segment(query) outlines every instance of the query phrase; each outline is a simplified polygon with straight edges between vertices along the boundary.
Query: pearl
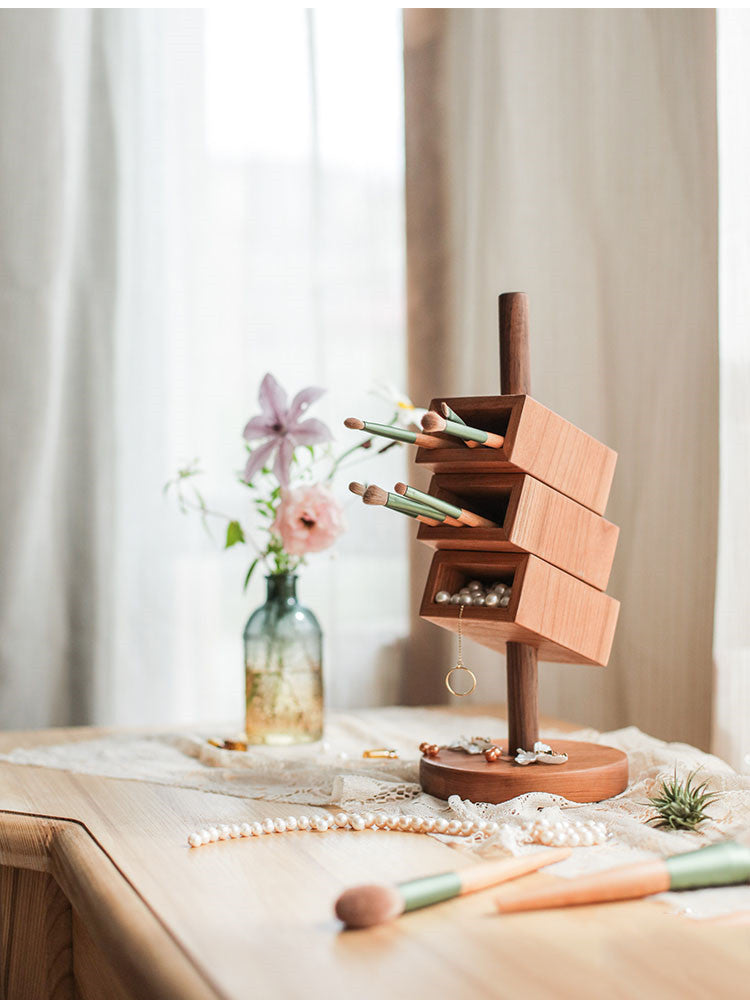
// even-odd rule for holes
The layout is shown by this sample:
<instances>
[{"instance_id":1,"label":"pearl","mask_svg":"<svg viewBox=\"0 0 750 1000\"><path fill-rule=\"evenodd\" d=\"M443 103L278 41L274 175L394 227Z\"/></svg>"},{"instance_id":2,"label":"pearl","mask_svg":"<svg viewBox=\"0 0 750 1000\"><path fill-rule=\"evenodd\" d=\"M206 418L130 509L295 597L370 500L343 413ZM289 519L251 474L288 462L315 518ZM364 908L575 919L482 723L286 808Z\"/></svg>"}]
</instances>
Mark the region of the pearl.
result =
<instances>
[{"instance_id":1,"label":"pearl","mask_svg":"<svg viewBox=\"0 0 750 1000\"><path fill-rule=\"evenodd\" d=\"M352 814L349 818L349 822L352 829L360 831L365 829L365 821L363 816L359 814Z\"/></svg>"},{"instance_id":2,"label":"pearl","mask_svg":"<svg viewBox=\"0 0 750 1000\"><path fill-rule=\"evenodd\" d=\"M460 599L460 595L457 593L455 593L451 595L450 602L452 604L458 604Z\"/></svg>"},{"instance_id":3,"label":"pearl","mask_svg":"<svg viewBox=\"0 0 750 1000\"><path fill-rule=\"evenodd\" d=\"M582 845L587 846L592 846L594 843L594 837L593 833L589 830L585 830L581 833L580 837Z\"/></svg>"},{"instance_id":4,"label":"pearl","mask_svg":"<svg viewBox=\"0 0 750 1000\"><path fill-rule=\"evenodd\" d=\"M480 594L476 594L472 599L472 604L477 606L481 606L485 605L485 597Z\"/></svg>"},{"instance_id":5,"label":"pearl","mask_svg":"<svg viewBox=\"0 0 750 1000\"><path fill-rule=\"evenodd\" d=\"M250 824L250 831L252 836L260 836L263 834L263 830L262 826L260 822L254 822Z\"/></svg>"},{"instance_id":6,"label":"pearl","mask_svg":"<svg viewBox=\"0 0 750 1000\"><path fill-rule=\"evenodd\" d=\"M326 832L329 828L329 822L323 817L317 816L313 818L312 823L315 830L319 832Z\"/></svg>"},{"instance_id":7,"label":"pearl","mask_svg":"<svg viewBox=\"0 0 750 1000\"><path fill-rule=\"evenodd\" d=\"M252 832L250 824L246 822L240 825L240 836L245 837L251 836Z\"/></svg>"},{"instance_id":8,"label":"pearl","mask_svg":"<svg viewBox=\"0 0 750 1000\"><path fill-rule=\"evenodd\" d=\"M438 818L435 822L435 831L438 833L445 833L447 829L449 824L447 820L443 818Z\"/></svg>"},{"instance_id":9,"label":"pearl","mask_svg":"<svg viewBox=\"0 0 750 1000\"><path fill-rule=\"evenodd\" d=\"M470 595L471 591L470 591L469 587L465 586L461 588L460 588L458 592L460 597L461 596Z\"/></svg>"},{"instance_id":10,"label":"pearl","mask_svg":"<svg viewBox=\"0 0 750 1000\"><path fill-rule=\"evenodd\" d=\"M236 824L232 824L230 827L230 836L234 839L239 838L241 835L240 825Z\"/></svg>"},{"instance_id":11,"label":"pearl","mask_svg":"<svg viewBox=\"0 0 750 1000\"><path fill-rule=\"evenodd\" d=\"M411 830L416 833L422 832L423 828L424 820L420 817L412 817Z\"/></svg>"},{"instance_id":12,"label":"pearl","mask_svg":"<svg viewBox=\"0 0 750 1000\"><path fill-rule=\"evenodd\" d=\"M346 813L341 812L335 815L334 820L336 826L341 829L345 828L348 824L349 818Z\"/></svg>"},{"instance_id":13,"label":"pearl","mask_svg":"<svg viewBox=\"0 0 750 1000\"><path fill-rule=\"evenodd\" d=\"M451 598L451 595L448 591L442 590L436 593L434 598L435 602L440 604L449 602Z\"/></svg>"},{"instance_id":14,"label":"pearl","mask_svg":"<svg viewBox=\"0 0 750 1000\"><path fill-rule=\"evenodd\" d=\"M468 593L464 594L460 594L458 602L461 605L468 605L472 604L472 598L471 594Z\"/></svg>"},{"instance_id":15,"label":"pearl","mask_svg":"<svg viewBox=\"0 0 750 1000\"><path fill-rule=\"evenodd\" d=\"M270 834L276 831L275 830L274 819L268 818L261 822L262 829L265 834Z\"/></svg>"},{"instance_id":16,"label":"pearl","mask_svg":"<svg viewBox=\"0 0 750 1000\"><path fill-rule=\"evenodd\" d=\"M401 816L398 820L398 829L404 831L408 830L410 825L410 818L407 816Z\"/></svg>"},{"instance_id":17,"label":"pearl","mask_svg":"<svg viewBox=\"0 0 750 1000\"><path fill-rule=\"evenodd\" d=\"M297 828L297 819L293 816L289 816L286 820L286 826L287 830L291 831L295 831Z\"/></svg>"},{"instance_id":18,"label":"pearl","mask_svg":"<svg viewBox=\"0 0 750 1000\"><path fill-rule=\"evenodd\" d=\"M208 830L204 828L199 831L201 838L203 843L206 844L211 842L211 838L210 834Z\"/></svg>"},{"instance_id":19,"label":"pearl","mask_svg":"<svg viewBox=\"0 0 750 1000\"><path fill-rule=\"evenodd\" d=\"M567 837L567 846L574 847L579 846L580 842L580 837L578 833L574 831L570 831Z\"/></svg>"},{"instance_id":20,"label":"pearl","mask_svg":"<svg viewBox=\"0 0 750 1000\"><path fill-rule=\"evenodd\" d=\"M474 832L474 821L464 821L461 826L461 834L467 835Z\"/></svg>"},{"instance_id":21,"label":"pearl","mask_svg":"<svg viewBox=\"0 0 750 1000\"><path fill-rule=\"evenodd\" d=\"M484 599L484 604L491 607L499 604L499 598L497 594L493 592L489 592Z\"/></svg>"},{"instance_id":22,"label":"pearl","mask_svg":"<svg viewBox=\"0 0 750 1000\"><path fill-rule=\"evenodd\" d=\"M428 833L432 832L435 828L435 819L427 817L429 818L424 819L422 828L424 833Z\"/></svg>"},{"instance_id":23,"label":"pearl","mask_svg":"<svg viewBox=\"0 0 750 1000\"><path fill-rule=\"evenodd\" d=\"M509 606L510 600L510 595L505 595L499 599L499 605L501 608L505 608Z\"/></svg>"},{"instance_id":24,"label":"pearl","mask_svg":"<svg viewBox=\"0 0 750 1000\"><path fill-rule=\"evenodd\" d=\"M304 831L310 829L310 819L307 815L302 815L297 818L298 830Z\"/></svg>"},{"instance_id":25,"label":"pearl","mask_svg":"<svg viewBox=\"0 0 750 1000\"><path fill-rule=\"evenodd\" d=\"M280 833L286 832L287 828L287 824L282 818L277 818L273 821L273 825L275 832Z\"/></svg>"},{"instance_id":26,"label":"pearl","mask_svg":"<svg viewBox=\"0 0 750 1000\"><path fill-rule=\"evenodd\" d=\"M375 823L377 827L382 828L387 828L387 818L386 814L382 813L378 813L375 817Z\"/></svg>"},{"instance_id":27,"label":"pearl","mask_svg":"<svg viewBox=\"0 0 750 1000\"><path fill-rule=\"evenodd\" d=\"M468 589L483 589L482 583L478 580L472 580L467 585Z\"/></svg>"},{"instance_id":28,"label":"pearl","mask_svg":"<svg viewBox=\"0 0 750 1000\"><path fill-rule=\"evenodd\" d=\"M190 847L197 847L203 845L203 840L201 835L198 832L190 834L188 838L188 843Z\"/></svg>"},{"instance_id":29,"label":"pearl","mask_svg":"<svg viewBox=\"0 0 750 1000\"><path fill-rule=\"evenodd\" d=\"M219 827L219 840L223 840L230 839L231 834L229 826L225 824Z\"/></svg>"},{"instance_id":30,"label":"pearl","mask_svg":"<svg viewBox=\"0 0 750 1000\"><path fill-rule=\"evenodd\" d=\"M210 840L214 842L218 841L219 837L219 830L215 827L210 827L208 831L209 832Z\"/></svg>"},{"instance_id":31,"label":"pearl","mask_svg":"<svg viewBox=\"0 0 750 1000\"><path fill-rule=\"evenodd\" d=\"M450 835L454 835L458 834L461 830L461 821L454 820L449 822L446 833Z\"/></svg>"},{"instance_id":32,"label":"pearl","mask_svg":"<svg viewBox=\"0 0 750 1000\"><path fill-rule=\"evenodd\" d=\"M372 828L375 824L375 818L374 814L370 813L366 813L364 816L364 823L366 828Z\"/></svg>"}]
</instances>

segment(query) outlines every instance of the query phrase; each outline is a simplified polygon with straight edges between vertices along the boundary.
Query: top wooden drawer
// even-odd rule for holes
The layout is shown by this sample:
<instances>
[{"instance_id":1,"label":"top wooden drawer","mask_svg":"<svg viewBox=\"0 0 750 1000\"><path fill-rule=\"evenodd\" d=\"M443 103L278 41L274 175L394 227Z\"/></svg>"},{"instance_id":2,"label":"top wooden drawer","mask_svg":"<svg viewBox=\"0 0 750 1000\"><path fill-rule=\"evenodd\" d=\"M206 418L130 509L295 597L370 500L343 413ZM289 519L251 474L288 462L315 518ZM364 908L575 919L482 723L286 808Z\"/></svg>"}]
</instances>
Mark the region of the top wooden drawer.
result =
<instances>
[{"instance_id":1,"label":"top wooden drawer","mask_svg":"<svg viewBox=\"0 0 750 1000\"><path fill-rule=\"evenodd\" d=\"M458 473L525 472L599 514L605 511L617 458L615 452L527 395L508 395L443 398L433 400L430 405L435 410L443 400L469 425L503 435L506 441L500 450L484 447L470 448L456 439L456 448L417 449L416 462L437 472Z\"/></svg>"}]
</instances>

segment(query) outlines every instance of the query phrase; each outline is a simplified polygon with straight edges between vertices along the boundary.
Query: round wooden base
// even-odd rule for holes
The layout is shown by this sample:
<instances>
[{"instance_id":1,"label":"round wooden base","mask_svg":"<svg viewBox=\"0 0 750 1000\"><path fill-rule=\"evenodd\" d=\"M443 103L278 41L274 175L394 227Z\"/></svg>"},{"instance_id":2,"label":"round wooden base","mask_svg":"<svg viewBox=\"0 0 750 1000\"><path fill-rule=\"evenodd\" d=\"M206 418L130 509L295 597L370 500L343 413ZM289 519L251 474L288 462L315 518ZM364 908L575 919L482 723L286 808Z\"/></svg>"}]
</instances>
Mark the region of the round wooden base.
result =
<instances>
[{"instance_id":1,"label":"round wooden base","mask_svg":"<svg viewBox=\"0 0 750 1000\"><path fill-rule=\"evenodd\" d=\"M576 802L592 802L610 798L626 789L628 778L628 763L625 753L611 747L588 743L553 739L549 743L555 751L569 754L566 764L550 765L536 763L524 766L515 764L511 758L488 763L483 754L473 755L442 749L436 758L423 757L420 764L420 782L424 791L443 800L454 794L474 802L500 803L527 792L538 791L559 795ZM503 746L505 741L498 740L498 745Z\"/></svg>"}]
</instances>

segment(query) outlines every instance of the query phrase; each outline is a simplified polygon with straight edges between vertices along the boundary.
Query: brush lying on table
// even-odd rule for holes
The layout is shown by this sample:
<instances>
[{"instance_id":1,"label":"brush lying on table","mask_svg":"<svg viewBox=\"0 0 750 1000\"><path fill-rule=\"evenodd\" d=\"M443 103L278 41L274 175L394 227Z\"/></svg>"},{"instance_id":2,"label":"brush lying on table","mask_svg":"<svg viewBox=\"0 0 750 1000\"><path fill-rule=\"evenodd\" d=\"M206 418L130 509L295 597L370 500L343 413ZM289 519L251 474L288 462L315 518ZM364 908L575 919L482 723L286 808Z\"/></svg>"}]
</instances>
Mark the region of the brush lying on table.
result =
<instances>
[{"instance_id":1,"label":"brush lying on table","mask_svg":"<svg viewBox=\"0 0 750 1000\"><path fill-rule=\"evenodd\" d=\"M392 920L404 913L494 886L564 860L570 856L571 848L546 849L531 855L476 864L453 872L448 872L391 885L363 885L346 890L336 901L335 914L349 928L364 928Z\"/></svg>"},{"instance_id":2,"label":"brush lying on table","mask_svg":"<svg viewBox=\"0 0 750 1000\"><path fill-rule=\"evenodd\" d=\"M445 523L478 527L497 527L496 522L455 505L400 482L395 485L395 492L408 498L431 507L448 515Z\"/></svg>"},{"instance_id":3,"label":"brush lying on table","mask_svg":"<svg viewBox=\"0 0 750 1000\"><path fill-rule=\"evenodd\" d=\"M513 893L507 893L495 900L498 911L504 913L633 899L663 892L740 884L750 881L750 847L733 841L729 841L670 857L615 868L576 878L561 880L553 885L522 885Z\"/></svg>"},{"instance_id":4,"label":"brush lying on table","mask_svg":"<svg viewBox=\"0 0 750 1000\"><path fill-rule=\"evenodd\" d=\"M349 491L361 497L364 503L371 505L380 505L415 518L419 521L434 526L438 525L445 520L445 515L435 510L396 494L388 493L378 487L365 487L363 483L351 482L349 486Z\"/></svg>"},{"instance_id":5,"label":"brush lying on table","mask_svg":"<svg viewBox=\"0 0 750 1000\"><path fill-rule=\"evenodd\" d=\"M447 419L435 411L428 411L422 418L422 426L429 434L444 433L461 439L468 443L474 443L495 449L503 448L504 437L497 434L468 426L463 423L458 423Z\"/></svg>"},{"instance_id":6,"label":"brush lying on table","mask_svg":"<svg viewBox=\"0 0 750 1000\"><path fill-rule=\"evenodd\" d=\"M345 426L350 429L361 430L373 435L388 438L392 440L416 445L428 449L447 448L456 447L451 441L436 437L428 433L417 432L393 425L385 425L362 420L358 418L350 417L344 421Z\"/></svg>"}]
</instances>

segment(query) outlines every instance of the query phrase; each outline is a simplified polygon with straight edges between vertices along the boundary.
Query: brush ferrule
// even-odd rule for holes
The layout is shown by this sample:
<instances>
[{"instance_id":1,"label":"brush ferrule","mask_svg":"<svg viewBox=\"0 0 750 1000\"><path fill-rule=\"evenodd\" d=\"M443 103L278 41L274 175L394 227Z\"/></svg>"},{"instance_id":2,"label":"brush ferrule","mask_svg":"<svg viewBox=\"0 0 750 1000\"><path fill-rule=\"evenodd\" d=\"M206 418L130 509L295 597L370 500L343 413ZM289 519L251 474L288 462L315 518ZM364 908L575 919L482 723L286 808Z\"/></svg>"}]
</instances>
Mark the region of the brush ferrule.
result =
<instances>
[{"instance_id":1,"label":"brush ferrule","mask_svg":"<svg viewBox=\"0 0 750 1000\"><path fill-rule=\"evenodd\" d=\"M393 425L385 425L364 421L364 425L363 430L371 434L411 444L415 443L417 437L416 432L400 427Z\"/></svg>"},{"instance_id":2,"label":"brush ferrule","mask_svg":"<svg viewBox=\"0 0 750 1000\"><path fill-rule=\"evenodd\" d=\"M407 485L405 496L412 500L426 505L434 510L439 511L448 516L456 519L460 518L462 511L459 507Z\"/></svg>"},{"instance_id":3,"label":"brush ferrule","mask_svg":"<svg viewBox=\"0 0 750 1000\"><path fill-rule=\"evenodd\" d=\"M481 444L486 442L488 437L487 432L448 420L446 420L445 434L446 433L464 440L476 442Z\"/></svg>"},{"instance_id":4,"label":"brush ferrule","mask_svg":"<svg viewBox=\"0 0 750 1000\"><path fill-rule=\"evenodd\" d=\"M407 497L394 493L388 493L388 497L386 501L385 506L391 509L414 516L420 515L440 521L444 520L445 515L431 507L425 505Z\"/></svg>"},{"instance_id":5,"label":"brush ferrule","mask_svg":"<svg viewBox=\"0 0 750 1000\"><path fill-rule=\"evenodd\" d=\"M750 848L733 841L728 841L670 857L665 860L670 880L670 890L692 889L713 886L738 884L750 881Z\"/></svg>"},{"instance_id":6,"label":"brush ferrule","mask_svg":"<svg viewBox=\"0 0 750 1000\"><path fill-rule=\"evenodd\" d=\"M456 872L449 872L400 883L396 887L404 902L404 911L411 911L453 898L461 894L462 888L461 880Z\"/></svg>"}]
</instances>

